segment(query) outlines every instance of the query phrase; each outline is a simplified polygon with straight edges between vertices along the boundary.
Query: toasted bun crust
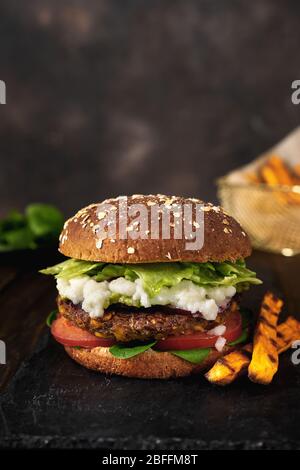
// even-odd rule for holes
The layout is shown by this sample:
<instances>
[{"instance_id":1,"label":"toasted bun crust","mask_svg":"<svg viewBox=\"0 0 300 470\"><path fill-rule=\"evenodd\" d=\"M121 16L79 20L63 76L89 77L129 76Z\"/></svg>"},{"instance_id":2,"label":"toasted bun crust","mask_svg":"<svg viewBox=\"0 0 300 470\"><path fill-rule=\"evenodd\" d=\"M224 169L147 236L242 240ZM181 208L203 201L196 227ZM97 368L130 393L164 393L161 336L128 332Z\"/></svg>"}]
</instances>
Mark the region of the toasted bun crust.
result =
<instances>
[{"instance_id":1,"label":"toasted bun crust","mask_svg":"<svg viewBox=\"0 0 300 470\"><path fill-rule=\"evenodd\" d=\"M127 198L122 198L109 199L99 204L93 204L81 210L73 217L66 222L60 237L59 251L66 256L79 259L112 263L138 263L184 261L203 262L211 261L220 262L227 260L233 261L249 256L251 252L251 246L248 237L236 220L229 216L219 207L193 198L171 197L160 195L134 195ZM126 201L128 208L133 204L142 204L146 207L149 225L150 221L151 207L155 204L164 205L176 209L176 205L192 204L195 215L195 204L203 204L204 220L204 246L198 250L185 249L187 240L183 237L179 239L174 239L174 234L171 223L171 239L163 239L161 229L158 239L141 239L131 240L131 234L136 226L132 225L138 214L126 221L127 225L133 227L128 232L127 239L120 239L118 227L120 201ZM117 227L115 239L108 238L101 241L98 234L100 220L106 215L99 208L100 204L109 204L117 208L112 211L116 214Z\"/></svg>"},{"instance_id":2,"label":"toasted bun crust","mask_svg":"<svg viewBox=\"0 0 300 470\"><path fill-rule=\"evenodd\" d=\"M151 349L143 353L128 359L119 359L113 356L106 347L98 347L90 350L86 349L78 349L71 347L64 347L69 356L77 362L87 368L107 374L112 375L112 374L136 378L153 379L164 379L189 376L193 373L208 370L216 361L220 357L229 352L233 348L225 347L221 353L214 349L201 364L197 365L192 364L182 359L167 352L156 352Z\"/></svg>"}]
</instances>

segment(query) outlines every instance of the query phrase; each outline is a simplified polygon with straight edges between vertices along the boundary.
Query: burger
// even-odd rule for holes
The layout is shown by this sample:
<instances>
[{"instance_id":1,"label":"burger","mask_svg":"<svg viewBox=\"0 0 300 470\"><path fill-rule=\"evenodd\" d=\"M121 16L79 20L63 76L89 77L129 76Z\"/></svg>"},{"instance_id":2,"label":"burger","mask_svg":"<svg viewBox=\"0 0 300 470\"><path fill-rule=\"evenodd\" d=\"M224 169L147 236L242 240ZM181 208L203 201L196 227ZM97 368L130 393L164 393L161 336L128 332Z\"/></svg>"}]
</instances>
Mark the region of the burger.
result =
<instances>
[{"instance_id":1,"label":"burger","mask_svg":"<svg viewBox=\"0 0 300 470\"><path fill-rule=\"evenodd\" d=\"M160 378L183 377L209 368L218 359L232 348L247 341L248 328L243 311L239 306L240 294L252 285L260 283L255 273L247 268L244 259L251 254L251 245L248 237L239 224L220 207L194 198L159 195L118 196L84 208L67 221L60 236L59 251L68 258L59 264L40 271L56 278L58 311L50 320L51 332L56 341L62 344L70 357L87 368L104 373L141 378Z\"/></svg>"}]
</instances>

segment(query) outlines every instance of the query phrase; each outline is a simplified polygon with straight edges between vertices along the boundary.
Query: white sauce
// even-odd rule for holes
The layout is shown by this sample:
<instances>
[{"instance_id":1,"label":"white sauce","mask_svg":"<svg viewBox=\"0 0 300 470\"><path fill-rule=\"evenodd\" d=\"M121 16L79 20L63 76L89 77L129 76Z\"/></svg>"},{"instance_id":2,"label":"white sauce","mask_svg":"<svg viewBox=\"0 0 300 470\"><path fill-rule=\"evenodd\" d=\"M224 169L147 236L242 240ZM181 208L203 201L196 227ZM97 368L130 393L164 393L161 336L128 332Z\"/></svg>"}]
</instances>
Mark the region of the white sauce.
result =
<instances>
[{"instance_id":1,"label":"white sauce","mask_svg":"<svg viewBox=\"0 0 300 470\"><path fill-rule=\"evenodd\" d=\"M177 285L169 288L165 287L161 289L158 295L151 299L143 287L142 280L138 279L133 282L122 277L109 281L97 282L87 276L85 276L69 280L57 279L57 288L60 295L71 300L75 304L82 303L82 308L93 318L102 316L106 307L109 303L109 299L112 293L116 293L131 298L134 302L138 302L141 306L147 308L153 305L169 305L175 308L187 310L193 313L200 312L206 320L215 320L217 316L219 308L225 306L237 291L233 286L214 288L205 288L195 285L192 281L184 280Z\"/></svg>"}]
</instances>

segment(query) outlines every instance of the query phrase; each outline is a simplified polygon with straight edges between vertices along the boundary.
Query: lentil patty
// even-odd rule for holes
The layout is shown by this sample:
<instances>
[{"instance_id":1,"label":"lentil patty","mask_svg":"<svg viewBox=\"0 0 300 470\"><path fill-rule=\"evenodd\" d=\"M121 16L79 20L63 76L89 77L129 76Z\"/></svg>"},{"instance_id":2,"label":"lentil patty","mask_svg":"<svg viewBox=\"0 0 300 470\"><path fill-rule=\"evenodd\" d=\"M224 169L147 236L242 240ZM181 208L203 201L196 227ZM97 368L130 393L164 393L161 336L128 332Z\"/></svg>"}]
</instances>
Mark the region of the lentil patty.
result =
<instances>
[{"instance_id":1,"label":"lentil patty","mask_svg":"<svg viewBox=\"0 0 300 470\"><path fill-rule=\"evenodd\" d=\"M194 316L189 312L160 306L148 308L141 308L127 307L119 305L112 305L105 311L104 316L96 319L90 318L89 314L83 310L80 304L75 305L69 300L58 297L58 304L59 312L75 325L92 333L99 337L110 338L114 338L118 341L125 342L136 340L143 341L151 339L164 339L170 336L182 335L209 330L220 324L224 323L230 312L237 309L237 304L234 300L223 311L219 313L215 321L208 321L202 318L200 314Z\"/></svg>"}]
</instances>

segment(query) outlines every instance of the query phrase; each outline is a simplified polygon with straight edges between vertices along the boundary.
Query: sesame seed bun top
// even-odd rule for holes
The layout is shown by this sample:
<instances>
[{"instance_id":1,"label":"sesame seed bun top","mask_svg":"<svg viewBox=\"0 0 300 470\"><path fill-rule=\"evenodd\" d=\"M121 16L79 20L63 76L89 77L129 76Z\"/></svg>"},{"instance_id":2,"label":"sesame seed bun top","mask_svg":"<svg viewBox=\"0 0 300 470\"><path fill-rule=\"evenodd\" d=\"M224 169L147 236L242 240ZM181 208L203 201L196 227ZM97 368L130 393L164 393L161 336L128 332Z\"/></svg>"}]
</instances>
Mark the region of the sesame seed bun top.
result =
<instances>
[{"instance_id":1,"label":"sesame seed bun top","mask_svg":"<svg viewBox=\"0 0 300 470\"><path fill-rule=\"evenodd\" d=\"M108 199L98 204L92 204L82 209L65 223L60 239L59 251L66 256L78 259L114 263L136 263L185 261L200 262L221 262L227 260L233 261L249 256L251 252L251 245L248 237L236 220L227 214L221 207L193 198L159 195L135 195L127 197L123 196ZM178 207L182 207L186 204L192 207L193 218L188 222L192 227L194 233L201 228L196 221L196 205L201 205L200 209L204 217L204 243L201 249L187 249L187 242L186 233L192 233L185 231L184 218L180 219ZM151 208L158 204L163 210L169 209L171 213L170 224L170 238L166 239L162 234L161 225L156 240L150 230ZM144 239L139 238L133 239L140 229L137 220L141 220L138 213L128 217L122 215L120 203L127 204L128 209L134 204L141 204L145 207L144 212L148 230L144 231ZM113 237L109 236L105 239L99 238L99 228L106 215L113 216L111 220L116 220L116 229ZM175 225L181 223L183 236L179 239L174 238ZM121 237L119 228L125 218L125 232L127 238ZM110 205L110 209L103 212L102 208Z\"/></svg>"}]
</instances>

